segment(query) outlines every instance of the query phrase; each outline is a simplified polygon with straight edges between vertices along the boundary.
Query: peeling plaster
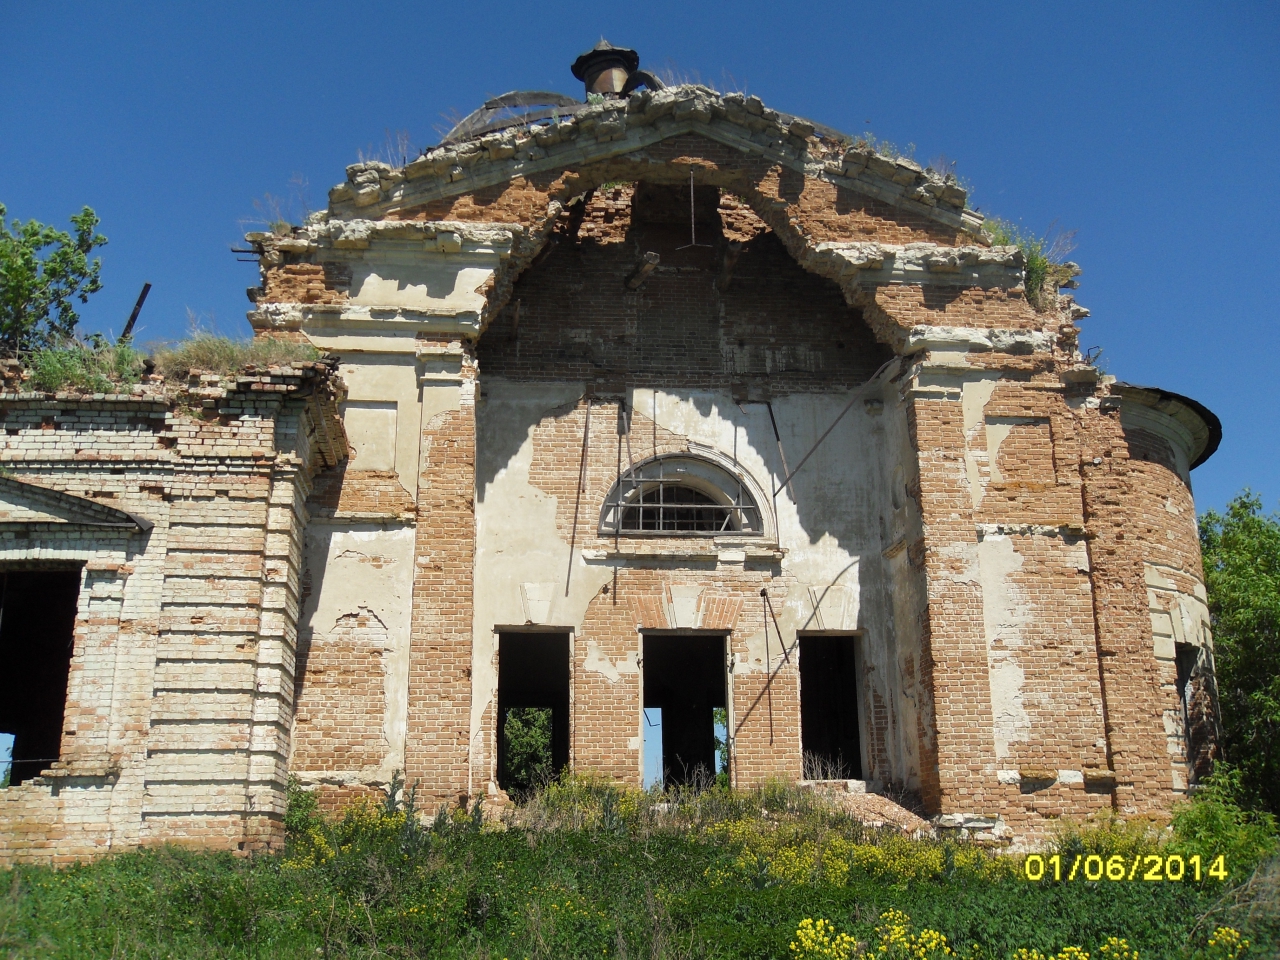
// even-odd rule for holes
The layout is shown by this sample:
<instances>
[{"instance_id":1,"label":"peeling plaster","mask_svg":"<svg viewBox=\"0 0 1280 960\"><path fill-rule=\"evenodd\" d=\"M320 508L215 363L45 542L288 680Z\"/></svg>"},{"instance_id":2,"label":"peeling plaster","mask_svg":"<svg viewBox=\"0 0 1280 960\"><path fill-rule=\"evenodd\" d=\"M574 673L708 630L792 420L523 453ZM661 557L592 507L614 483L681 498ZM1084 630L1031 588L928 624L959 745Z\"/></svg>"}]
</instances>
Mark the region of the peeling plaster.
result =
<instances>
[{"instance_id":1,"label":"peeling plaster","mask_svg":"<svg viewBox=\"0 0 1280 960\"><path fill-rule=\"evenodd\" d=\"M1024 672L1015 651L1024 644L1022 630L1033 622L1032 611L1020 587L1013 582L1013 575L1022 568L1023 560L1008 537L988 537L979 542L978 553L983 591L983 613L988 654L996 759L1005 761L1010 755L1010 743L1029 741L1031 724L1024 702Z\"/></svg>"},{"instance_id":2,"label":"peeling plaster","mask_svg":"<svg viewBox=\"0 0 1280 960\"><path fill-rule=\"evenodd\" d=\"M415 534L412 527L399 525L379 526L370 524L347 526L314 521L307 527L305 565L313 583L299 619L299 633L321 643L345 617L359 617L363 610L386 629L388 644L380 660L384 676L384 702L383 735L387 744L386 753L375 771L362 771L357 776L388 782L394 771L404 767L404 746L407 726L410 619ZM344 771L342 776L356 775L351 771Z\"/></svg>"},{"instance_id":3,"label":"peeling plaster","mask_svg":"<svg viewBox=\"0 0 1280 960\"><path fill-rule=\"evenodd\" d=\"M604 654L598 644L592 641L588 641L583 666L584 670L601 674L611 683L616 683L622 674L639 674L639 651L631 651L623 660L615 662Z\"/></svg>"},{"instance_id":4,"label":"peeling plaster","mask_svg":"<svg viewBox=\"0 0 1280 960\"><path fill-rule=\"evenodd\" d=\"M965 469L972 505L976 509L980 505L996 459L999 441L992 445L992 427L985 424L984 411L998 384L998 380L994 378L964 381L961 395L963 424L965 443ZM979 444L979 431L986 426L986 447ZM1007 427L998 440L1003 440L1008 431ZM983 473L985 467L988 471L986 480Z\"/></svg>"},{"instance_id":5,"label":"peeling plaster","mask_svg":"<svg viewBox=\"0 0 1280 960\"><path fill-rule=\"evenodd\" d=\"M579 630L589 604L613 575L610 566L584 564L580 546L573 553L556 526L557 500L528 482L534 452L533 429L554 409L577 400L583 392L581 384L516 384L493 379L486 381L484 402L477 419L478 442L476 516L475 607L473 622L471 737L473 759L479 759L485 712L495 701L498 683L495 628L530 623ZM485 463L484 458L499 450L514 450L501 464ZM476 769L473 774L483 782L490 778L490 771Z\"/></svg>"},{"instance_id":6,"label":"peeling plaster","mask_svg":"<svg viewBox=\"0 0 1280 960\"><path fill-rule=\"evenodd\" d=\"M629 446L636 461L653 455L652 442L644 427L651 418L664 431L686 439L692 454L712 455L732 470L734 462L768 517L766 538L746 538L745 549L720 549L721 562L753 563L753 549L778 544L784 551L772 574L771 598L786 652L770 617L766 632L735 632L735 675L761 673L797 659L797 630L859 631L863 671L857 694L866 730L873 694L887 704L888 726L876 731L889 766L876 775L918 784L916 703L904 692L893 616L899 592L886 579L922 579L910 564L893 574L883 553L885 524L914 515L908 502L895 513L885 479L898 463L905 477L915 464L900 404L885 417L884 401L873 410L855 403L786 489L778 490L774 516L772 491L785 477L767 407L762 403L736 403L726 391L666 391L632 387L626 399L639 416ZM556 499L530 483L535 427L583 395L584 384L516 382L487 377L478 410L476 601L473 663L472 756L485 757L486 713L496 696L495 628L532 623L574 631L579 668L614 683L639 670L640 636L623 660L581 631L588 606L614 574L608 551L582 552L582 537L595 535L583 525L571 564L568 540L556 524ZM776 396L772 406L789 464L794 467L848 404L849 392ZM683 573L669 580L665 598L667 622L678 630L699 628L706 600L704 592L720 574L705 570L694 583ZM904 655L918 661L921 582L904 619L913 634ZM657 560L627 557L628 567L651 565L684 572L689 567L676 556ZM892 420L896 447L887 467L883 434ZM601 504L584 504L582 513L595 528ZM492 775L479 764L472 773L482 782ZM976 556L964 561L977 580ZM573 569L566 597L565 576Z\"/></svg>"}]
</instances>

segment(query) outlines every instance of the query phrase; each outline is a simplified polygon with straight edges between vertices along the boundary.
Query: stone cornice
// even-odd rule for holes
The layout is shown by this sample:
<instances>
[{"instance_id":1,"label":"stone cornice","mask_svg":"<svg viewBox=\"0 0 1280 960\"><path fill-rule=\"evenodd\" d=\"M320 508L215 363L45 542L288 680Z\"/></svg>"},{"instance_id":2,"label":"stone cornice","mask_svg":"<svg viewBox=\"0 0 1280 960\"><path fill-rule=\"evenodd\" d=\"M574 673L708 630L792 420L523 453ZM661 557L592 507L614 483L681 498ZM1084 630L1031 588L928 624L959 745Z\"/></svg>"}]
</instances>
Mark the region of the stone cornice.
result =
<instances>
[{"instance_id":1,"label":"stone cornice","mask_svg":"<svg viewBox=\"0 0 1280 960\"><path fill-rule=\"evenodd\" d=\"M983 217L965 209L966 194L951 175L941 176L906 158L882 156L866 145L816 135L812 123L767 109L757 98L733 94L722 96L706 88L687 85L655 92L641 91L624 100L591 105L570 119L492 133L476 140L436 147L400 169L374 161L347 167L347 181L330 190L329 219L383 218L401 209L467 193L509 181L638 152L672 137L691 132L814 178L825 180L952 227L978 234Z\"/></svg>"}]
</instances>

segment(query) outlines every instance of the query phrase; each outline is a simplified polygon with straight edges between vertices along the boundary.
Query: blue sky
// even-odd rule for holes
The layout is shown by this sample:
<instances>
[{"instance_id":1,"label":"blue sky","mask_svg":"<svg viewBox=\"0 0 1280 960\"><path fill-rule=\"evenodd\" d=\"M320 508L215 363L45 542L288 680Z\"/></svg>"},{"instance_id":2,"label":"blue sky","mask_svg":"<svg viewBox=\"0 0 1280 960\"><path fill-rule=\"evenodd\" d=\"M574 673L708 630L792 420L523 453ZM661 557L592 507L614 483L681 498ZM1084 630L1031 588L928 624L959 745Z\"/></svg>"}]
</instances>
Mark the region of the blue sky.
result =
<instances>
[{"instance_id":1,"label":"blue sky","mask_svg":"<svg viewBox=\"0 0 1280 960\"><path fill-rule=\"evenodd\" d=\"M105 288L83 311L85 329L120 330L143 281L155 285L141 319L140 340L180 336L191 312L224 332L247 334L245 288L257 283L256 268L230 253L265 194L289 198L293 179L307 182L310 207L320 207L345 166L401 129L420 147L487 97L514 89L551 89L581 95L567 65L600 37L639 49L643 63L759 95L770 105L854 133L867 130L903 146L913 142L917 159L952 158L978 206L1040 233L1054 224L1077 231L1075 258L1085 270L1078 298L1094 315L1083 324L1083 345L1104 347L1103 364L1121 379L1192 395L1219 414L1226 430L1222 449L1193 476L1199 508L1219 507L1246 484L1261 493L1269 510L1280 505L1280 426L1274 395L1280 343L1280 266L1273 240L1280 207L1280 6L1273 2L1044 4L1010 3L601 3L155 4L8 3L3 4L4 55L0 67L0 200L13 216L59 223L85 203L98 210L111 243L103 253Z\"/></svg>"}]
</instances>

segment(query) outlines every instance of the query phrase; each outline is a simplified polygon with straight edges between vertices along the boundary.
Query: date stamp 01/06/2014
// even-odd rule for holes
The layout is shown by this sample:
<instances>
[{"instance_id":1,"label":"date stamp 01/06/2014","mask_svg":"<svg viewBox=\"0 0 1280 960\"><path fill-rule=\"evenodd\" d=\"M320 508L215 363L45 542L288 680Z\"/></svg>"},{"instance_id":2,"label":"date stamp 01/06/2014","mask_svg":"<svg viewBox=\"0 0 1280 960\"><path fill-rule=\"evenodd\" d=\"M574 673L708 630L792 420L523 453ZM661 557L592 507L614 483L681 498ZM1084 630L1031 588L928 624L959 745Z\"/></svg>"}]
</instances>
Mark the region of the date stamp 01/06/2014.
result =
<instances>
[{"instance_id":1,"label":"date stamp 01/06/2014","mask_svg":"<svg viewBox=\"0 0 1280 960\"><path fill-rule=\"evenodd\" d=\"M1022 877L1030 882L1097 881L1199 882L1205 879L1224 881L1229 876L1225 856L1220 854L1210 859L1197 854L1185 857L1181 855L1136 854L1131 857L1119 855L1078 854L1073 856L1030 854L1023 860Z\"/></svg>"}]
</instances>

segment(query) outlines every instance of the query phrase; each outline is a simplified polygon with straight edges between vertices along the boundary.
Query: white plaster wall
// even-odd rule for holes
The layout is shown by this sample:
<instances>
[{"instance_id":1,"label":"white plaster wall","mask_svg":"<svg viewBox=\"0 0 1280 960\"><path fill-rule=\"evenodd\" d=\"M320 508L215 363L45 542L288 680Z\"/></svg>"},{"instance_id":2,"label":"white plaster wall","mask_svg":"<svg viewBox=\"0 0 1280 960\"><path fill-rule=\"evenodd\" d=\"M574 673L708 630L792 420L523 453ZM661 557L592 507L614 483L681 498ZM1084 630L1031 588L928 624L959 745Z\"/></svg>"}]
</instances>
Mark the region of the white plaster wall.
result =
<instances>
[{"instance_id":1,"label":"white plaster wall","mask_svg":"<svg viewBox=\"0 0 1280 960\"><path fill-rule=\"evenodd\" d=\"M367 611L384 625L388 640L379 665L370 663L370 669L382 669L386 709L383 724L385 753L378 768L358 771L296 771L302 780L388 782L395 770L403 769L408 703L408 681L415 530L409 525L343 524L312 521L306 531L303 581L306 586L299 628L300 637L311 641L313 650L321 645L343 617Z\"/></svg>"},{"instance_id":2,"label":"white plaster wall","mask_svg":"<svg viewBox=\"0 0 1280 960\"><path fill-rule=\"evenodd\" d=\"M1022 590L1015 582L1014 576L1022 567L1024 561L1015 549L1013 541L1008 536L988 535L978 543L979 572L983 593L984 626L987 643L996 762L1009 759L1011 743L1030 741L1031 723L1024 699L1024 671L1018 655L1024 644L1023 630L1032 623L1033 611Z\"/></svg>"},{"instance_id":3,"label":"white plaster wall","mask_svg":"<svg viewBox=\"0 0 1280 960\"><path fill-rule=\"evenodd\" d=\"M485 305L485 295L476 292L494 273L495 257L484 254L436 254L416 250L411 256L398 257L390 253L357 261L352 266L351 302L378 307L399 307L447 315L465 312L479 312Z\"/></svg>"},{"instance_id":4,"label":"white plaster wall","mask_svg":"<svg viewBox=\"0 0 1280 960\"><path fill-rule=\"evenodd\" d=\"M338 371L348 387L348 398L343 408L344 424L354 454L349 470L394 469L403 487L416 497L420 430L418 361L412 353L351 352L344 356Z\"/></svg>"},{"instance_id":5,"label":"white plaster wall","mask_svg":"<svg viewBox=\"0 0 1280 960\"><path fill-rule=\"evenodd\" d=\"M895 718L905 714L912 720L906 730L891 732L891 777L905 780L914 768L914 705L903 705L897 647L893 639L895 591L889 581L884 539L892 513L882 402L868 405L862 395L786 488L778 492L772 527L784 552L776 596L787 595L775 608L784 639L794 649L797 630L861 631L861 658ZM612 566L577 549L571 559L569 545L555 526L555 499L528 483L535 425L581 398L581 383L534 384L486 378L478 419L477 535L472 726L473 747L485 735L483 716L496 694L495 627L535 622L580 630L588 603L610 579ZM637 414L738 464L762 492L761 510L774 513L771 491L786 477L765 404L734 402L727 392L632 389L627 400ZM772 400L788 464L794 468L848 404L851 393L796 394ZM735 673L766 671L764 633L746 637L747 661L735 664ZM634 421L630 452L637 461L653 455L643 420ZM641 642L637 634L635 655L619 663L592 663L605 676L634 669ZM601 503L582 504L583 533L594 534ZM775 670L783 655L775 639L768 647ZM893 444L906 443L905 421L895 428ZM857 691L866 732L867 690ZM616 430L611 416L607 425L593 419L592 430ZM895 452L895 462L907 460L910 447Z\"/></svg>"},{"instance_id":6,"label":"white plaster wall","mask_svg":"<svg viewBox=\"0 0 1280 960\"><path fill-rule=\"evenodd\" d=\"M561 535L555 523L556 500L528 483L534 448L532 434L535 426L557 409L574 404L583 393L581 384L532 384L485 380L483 401L477 415L477 471L475 585L473 630L471 740L473 757L493 751L479 751L485 731L482 717L497 696L496 627L531 624L567 627L579 631L589 602L612 575L608 567L584 563L579 542L570 568L570 545ZM581 530L593 532L599 508L584 511ZM472 774L481 784L491 777L490 771L475 769ZM502 462L498 462L498 451L515 451ZM605 673L613 664L595 663Z\"/></svg>"}]
</instances>

